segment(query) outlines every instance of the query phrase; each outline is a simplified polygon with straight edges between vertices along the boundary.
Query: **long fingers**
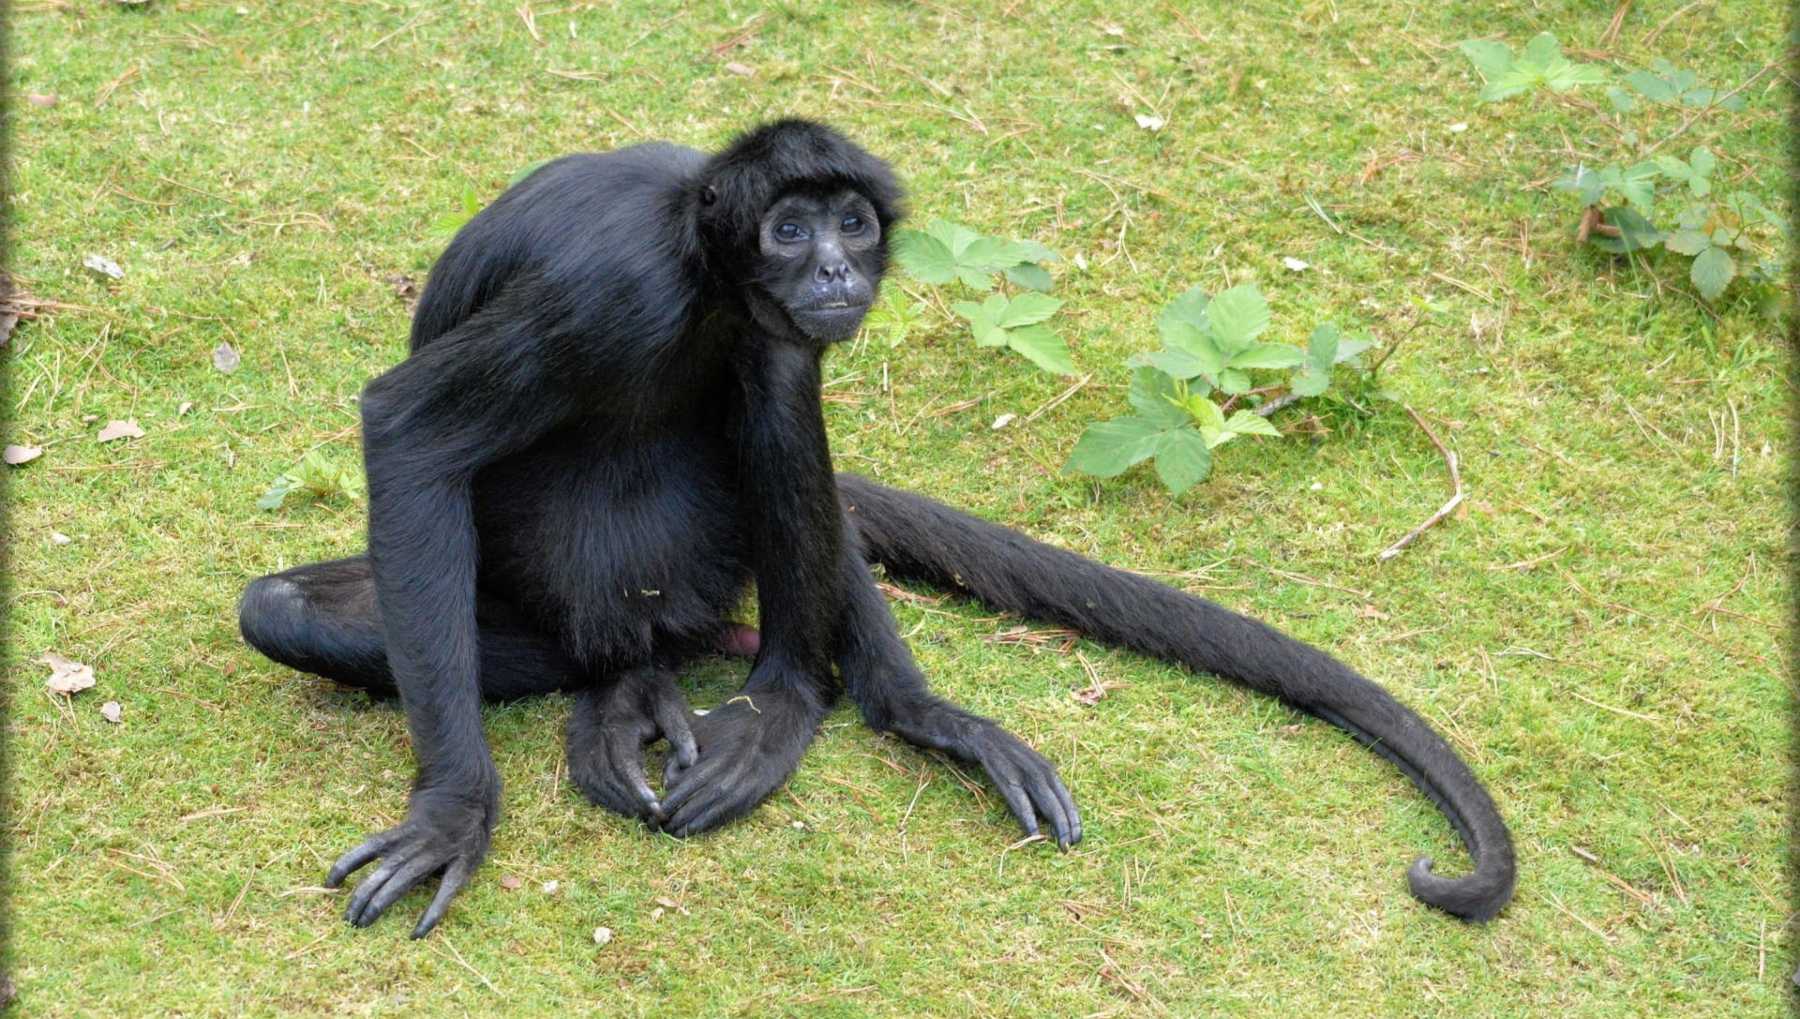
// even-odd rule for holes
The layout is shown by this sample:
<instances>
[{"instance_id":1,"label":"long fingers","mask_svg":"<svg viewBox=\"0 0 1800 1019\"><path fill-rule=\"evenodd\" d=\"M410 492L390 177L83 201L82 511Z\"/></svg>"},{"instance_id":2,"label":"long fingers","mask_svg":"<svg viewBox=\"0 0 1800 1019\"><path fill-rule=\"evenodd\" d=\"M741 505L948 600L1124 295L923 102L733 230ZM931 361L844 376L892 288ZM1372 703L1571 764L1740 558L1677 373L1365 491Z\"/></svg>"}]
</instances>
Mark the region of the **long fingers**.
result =
<instances>
[{"instance_id":1,"label":"long fingers","mask_svg":"<svg viewBox=\"0 0 1800 1019\"><path fill-rule=\"evenodd\" d=\"M467 860L459 858L447 868L440 882L439 888L431 903L411 935L413 939L422 938L432 930L445 915L451 901L467 882L474 868Z\"/></svg>"},{"instance_id":2,"label":"long fingers","mask_svg":"<svg viewBox=\"0 0 1800 1019\"><path fill-rule=\"evenodd\" d=\"M653 708L654 720L661 734L669 743L674 752L676 762L684 769L693 767L698 761L697 743L690 727L688 706L678 693L671 691L673 696L660 697Z\"/></svg>"},{"instance_id":3,"label":"long fingers","mask_svg":"<svg viewBox=\"0 0 1800 1019\"><path fill-rule=\"evenodd\" d=\"M340 856L329 871L325 881L326 886L332 888L339 887L347 876L383 854L391 843L393 835L392 831L375 834L367 838L364 842Z\"/></svg>"}]
</instances>

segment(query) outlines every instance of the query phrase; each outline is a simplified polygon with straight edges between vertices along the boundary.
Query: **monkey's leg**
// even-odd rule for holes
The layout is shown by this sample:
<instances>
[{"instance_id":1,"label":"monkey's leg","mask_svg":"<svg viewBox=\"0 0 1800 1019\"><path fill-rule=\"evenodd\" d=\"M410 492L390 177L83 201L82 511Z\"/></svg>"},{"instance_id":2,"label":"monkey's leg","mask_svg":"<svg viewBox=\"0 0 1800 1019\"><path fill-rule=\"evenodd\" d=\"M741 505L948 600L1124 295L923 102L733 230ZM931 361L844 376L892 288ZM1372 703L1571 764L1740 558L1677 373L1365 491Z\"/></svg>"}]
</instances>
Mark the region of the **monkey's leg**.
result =
<instances>
[{"instance_id":1,"label":"monkey's leg","mask_svg":"<svg viewBox=\"0 0 1800 1019\"><path fill-rule=\"evenodd\" d=\"M276 662L389 697L397 692L386 654L384 630L368 557L361 556L301 566L250 582L239 605L240 628L247 643ZM478 596L477 619L480 630L480 682L483 699L504 700L579 686L583 675L553 638L525 626L511 607L495 597Z\"/></svg>"},{"instance_id":2,"label":"monkey's leg","mask_svg":"<svg viewBox=\"0 0 1800 1019\"><path fill-rule=\"evenodd\" d=\"M916 746L943 751L958 760L983 767L1027 836L1039 834L1039 817L1049 825L1051 835L1064 850L1082 838L1080 813L1052 763L994 721L973 714L932 693L899 634L884 599L868 573L853 513L846 518L843 563L844 613L837 660L849 694L873 729L897 734Z\"/></svg>"}]
</instances>

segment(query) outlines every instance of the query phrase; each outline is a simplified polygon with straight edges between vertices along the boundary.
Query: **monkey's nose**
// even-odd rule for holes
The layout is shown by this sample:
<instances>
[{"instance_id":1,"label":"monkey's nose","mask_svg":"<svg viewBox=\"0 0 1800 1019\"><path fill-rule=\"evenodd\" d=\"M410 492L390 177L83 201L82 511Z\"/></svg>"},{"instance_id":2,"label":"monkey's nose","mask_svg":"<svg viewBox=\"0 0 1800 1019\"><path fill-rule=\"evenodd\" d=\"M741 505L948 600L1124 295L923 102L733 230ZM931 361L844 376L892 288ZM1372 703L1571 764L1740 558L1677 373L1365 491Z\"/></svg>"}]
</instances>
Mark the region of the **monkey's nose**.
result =
<instances>
[{"instance_id":1,"label":"monkey's nose","mask_svg":"<svg viewBox=\"0 0 1800 1019\"><path fill-rule=\"evenodd\" d=\"M821 283L841 282L849 280L851 269L847 262L836 262L834 263L821 263L815 271L815 281Z\"/></svg>"}]
</instances>

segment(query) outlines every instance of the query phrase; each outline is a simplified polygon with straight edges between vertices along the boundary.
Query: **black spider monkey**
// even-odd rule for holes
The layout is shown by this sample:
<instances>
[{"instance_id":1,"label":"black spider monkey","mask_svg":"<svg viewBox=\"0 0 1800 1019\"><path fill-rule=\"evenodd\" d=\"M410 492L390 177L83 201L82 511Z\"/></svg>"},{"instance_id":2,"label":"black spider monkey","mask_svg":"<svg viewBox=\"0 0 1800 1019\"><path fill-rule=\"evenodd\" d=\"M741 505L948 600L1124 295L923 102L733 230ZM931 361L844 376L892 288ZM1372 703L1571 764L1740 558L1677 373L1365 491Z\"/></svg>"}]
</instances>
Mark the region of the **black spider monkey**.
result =
<instances>
[{"instance_id":1,"label":"black spider monkey","mask_svg":"<svg viewBox=\"0 0 1800 1019\"><path fill-rule=\"evenodd\" d=\"M381 858L348 901L348 920L367 926L417 883L442 875L414 936L428 933L484 856L499 811L500 783L481 729L480 700L577 690L566 742L572 780L593 802L684 837L743 816L788 778L841 688L873 727L983 767L1027 834L1045 824L1062 848L1082 838L1080 814L1052 765L1013 734L932 694L898 634L866 564L968 593L992 606L1248 684L1340 726L1393 762L1442 808L1475 858L1472 875L1442 878L1421 858L1408 874L1415 896L1466 920L1488 920L1510 899L1516 873L1510 836L1486 791L1445 742L1392 696L1323 653L1210 602L1051 547L923 498L832 471L819 398L823 351L857 331L886 267L888 234L901 217L901 190L889 167L827 126L791 119L750 130L714 156L662 143L563 158L539 169L469 221L433 268L413 322L410 357L368 385L360 399L370 506L368 555L296 568L252 582L239 607L244 638L274 661L401 698L419 766L405 821L346 852L329 871L328 885ZM760 643L743 691L703 717L691 715L673 670L722 643L755 644L728 617L752 579L759 599ZM643 749L661 737L672 746L661 797L646 782Z\"/></svg>"}]
</instances>

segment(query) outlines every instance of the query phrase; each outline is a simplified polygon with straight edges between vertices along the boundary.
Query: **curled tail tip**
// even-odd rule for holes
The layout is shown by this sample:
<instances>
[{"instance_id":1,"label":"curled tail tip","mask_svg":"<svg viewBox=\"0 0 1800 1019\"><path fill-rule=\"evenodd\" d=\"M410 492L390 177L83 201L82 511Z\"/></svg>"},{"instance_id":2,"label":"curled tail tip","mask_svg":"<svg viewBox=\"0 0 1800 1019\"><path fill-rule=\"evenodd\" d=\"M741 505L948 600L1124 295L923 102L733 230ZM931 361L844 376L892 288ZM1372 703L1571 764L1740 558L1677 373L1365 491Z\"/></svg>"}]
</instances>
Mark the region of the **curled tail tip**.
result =
<instances>
[{"instance_id":1,"label":"curled tail tip","mask_svg":"<svg viewBox=\"0 0 1800 1019\"><path fill-rule=\"evenodd\" d=\"M1510 901L1514 892L1515 868L1509 855L1503 860L1480 860L1474 873L1458 878L1444 878L1433 873L1433 861L1428 857L1421 857L1409 868L1408 877L1412 894L1422 901L1471 923L1485 922L1494 918Z\"/></svg>"}]
</instances>

